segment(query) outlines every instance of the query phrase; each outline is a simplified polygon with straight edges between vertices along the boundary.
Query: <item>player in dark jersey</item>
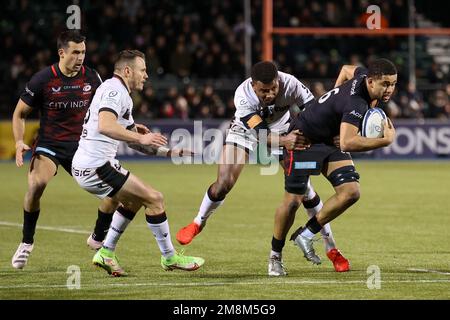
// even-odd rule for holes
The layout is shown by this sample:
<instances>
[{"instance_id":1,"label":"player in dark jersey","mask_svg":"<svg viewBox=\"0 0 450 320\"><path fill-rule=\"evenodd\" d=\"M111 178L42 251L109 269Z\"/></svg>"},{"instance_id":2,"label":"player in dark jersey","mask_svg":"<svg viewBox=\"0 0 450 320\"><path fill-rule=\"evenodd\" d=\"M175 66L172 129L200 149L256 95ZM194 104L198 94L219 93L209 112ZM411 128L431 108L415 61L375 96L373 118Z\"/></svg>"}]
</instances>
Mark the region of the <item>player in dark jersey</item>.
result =
<instances>
[{"instance_id":1,"label":"player in dark jersey","mask_svg":"<svg viewBox=\"0 0 450 320\"><path fill-rule=\"evenodd\" d=\"M305 109L291 124L290 130L301 130L304 136L311 140L311 147L301 151L285 151L285 192L284 202L288 202L292 194L304 195L309 175L317 175L321 173L330 181L336 193L326 201L322 209L306 223L305 227L301 227L292 234L291 239L302 251L306 259L316 264L320 264L320 259L315 253L313 246L313 236L321 230L323 225L331 221L341 214L360 198L359 175L356 171L351 157L348 152L366 151L387 146L393 142L395 135L395 130L389 118L384 128L384 136L380 138L366 138L358 135L363 117L367 110L379 100L386 102L391 98L397 81L397 70L393 63L385 59L377 59L370 64L368 69L352 66L345 66L342 70L336 83L337 87L325 94ZM340 149L333 144L333 137L340 135ZM275 224L284 222L283 220L275 219Z\"/></svg>"},{"instance_id":2,"label":"player in dark jersey","mask_svg":"<svg viewBox=\"0 0 450 320\"><path fill-rule=\"evenodd\" d=\"M37 139L32 148L32 158L28 175L28 188L24 201L23 239L12 259L12 267L22 269L26 264L30 253L33 248L35 228L40 211L40 199L48 183L57 172L59 164L70 174L72 158L77 148L85 115L96 89L102 81L96 71L83 65L86 50L85 37L76 31L63 31L58 38L57 43L59 62L52 65L36 73L27 84L16 106L12 120L14 136L16 143L16 165L20 168L23 164L23 154L31 149L23 140L25 128L25 118L36 108L40 113L40 127ZM99 218L103 212L106 217L96 224L107 230L112 216L115 209L114 205L105 201L99 206Z\"/></svg>"}]
</instances>

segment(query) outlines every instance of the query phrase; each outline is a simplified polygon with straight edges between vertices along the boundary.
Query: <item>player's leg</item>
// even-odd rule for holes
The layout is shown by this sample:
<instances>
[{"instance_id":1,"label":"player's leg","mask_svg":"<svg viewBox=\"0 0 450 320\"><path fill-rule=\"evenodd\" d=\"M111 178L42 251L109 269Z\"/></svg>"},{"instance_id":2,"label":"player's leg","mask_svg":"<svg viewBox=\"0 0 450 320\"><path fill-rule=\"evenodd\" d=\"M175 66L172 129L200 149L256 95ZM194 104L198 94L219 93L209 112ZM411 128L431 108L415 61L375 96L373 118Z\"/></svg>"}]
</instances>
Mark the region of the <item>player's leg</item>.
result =
<instances>
[{"instance_id":1,"label":"player's leg","mask_svg":"<svg viewBox=\"0 0 450 320\"><path fill-rule=\"evenodd\" d=\"M322 226L331 221L344 212L344 211L358 200L360 195L359 190L359 185L358 180L359 176L355 171L352 160L342 160L340 161L328 162L324 169L324 173L333 186L336 193L324 203L323 208L313 217L308 221L305 227L301 227L295 231L291 237L304 253L312 249L312 237L322 229Z\"/></svg>"},{"instance_id":2,"label":"player's leg","mask_svg":"<svg viewBox=\"0 0 450 320\"><path fill-rule=\"evenodd\" d=\"M281 276L288 275L282 261L282 251L284 247L286 239L286 236L295 219L295 214L302 202L303 196L302 194L296 194L285 192L283 201L276 211L274 222L274 230L271 245L272 246L269 258L268 272L269 276Z\"/></svg>"},{"instance_id":3,"label":"player's leg","mask_svg":"<svg viewBox=\"0 0 450 320\"><path fill-rule=\"evenodd\" d=\"M335 242L330 224L326 223L322 228L320 232L324 242L325 250L327 256L332 262L334 267L337 272L344 272L349 270L350 266L349 262L342 254L337 248ZM320 198L318 194L315 192L310 180L308 182L308 187L305 196L303 200L303 204L309 218L313 217L323 208L323 203Z\"/></svg>"},{"instance_id":4,"label":"player's leg","mask_svg":"<svg viewBox=\"0 0 450 320\"><path fill-rule=\"evenodd\" d=\"M221 162L219 163L217 177L216 181L209 187L204 196L197 215L192 223L178 231L176 237L179 243L183 245L189 244L193 239L204 227L208 219L221 204L223 203L226 196L234 186L240 175L243 169L245 164L248 160L248 154L245 149L231 145L226 144L223 148L221 158Z\"/></svg>"},{"instance_id":5,"label":"player's leg","mask_svg":"<svg viewBox=\"0 0 450 320\"><path fill-rule=\"evenodd\" d=\"M198 269L204 262L203 258L185 256L176 252L171 239L169 225L165 210L163 194L131 174L130 177L115 198L121 202L127 208L132 208L133 212L137 208L137 204L142 204L145 208L145 213L148 226L157 241L161 254L161 265L166 270L180 269L190 271Z\"/></svg>"},{"instance_id":6,"label":"player's leg","mask_svg":"<svg viewBox=\"0 0 450 320\"><path fill-rule=\"evenodd\" d=\"M57 168L55 161L41 154L36 154L32 159L28 175L28 188L24 198L23 215L23 236L22 241L19 245L12 259L12 265L14 268L21 269L27 264L28 258L34 246L34 236L37 222L40 212L40 199L49 181L52 179L56 172Z\"/></svg>"},{"instance_id":7,"label":"player's leg","mask_svg":"<svg viewBox=\"0 0 450 320\"><path fill-rule=\"evenodd\" d=\"M91 249L96 250L100 249L108 231L115 211L119 207L119 203L115 200L106 196L101 202L98 208L98 213L96 223L93 231L87 240L87 244Z\"/></svg>"}]
</instances>

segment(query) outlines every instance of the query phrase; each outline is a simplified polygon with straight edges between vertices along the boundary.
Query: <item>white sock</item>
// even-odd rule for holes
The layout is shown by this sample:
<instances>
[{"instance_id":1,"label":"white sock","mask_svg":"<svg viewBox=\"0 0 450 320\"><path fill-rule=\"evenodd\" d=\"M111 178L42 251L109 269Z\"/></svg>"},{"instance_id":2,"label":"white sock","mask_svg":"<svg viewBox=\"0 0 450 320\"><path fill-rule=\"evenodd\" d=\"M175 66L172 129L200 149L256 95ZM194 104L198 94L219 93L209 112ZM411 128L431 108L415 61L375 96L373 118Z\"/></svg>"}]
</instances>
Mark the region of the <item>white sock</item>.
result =
<instances>
[{"instance_id":1,"label":"white sock","mask_svg":"<svg viewBox=\"0 0 450 320\"><path fill-rule=\"evenodd\" d=\"M332 232L331 227L329 223L326 223L322 228L320 232L324 241L325 248L327 252L332 249L336 247ZM313 208L310 208L306 209L308 217L311 218L314 216L321 210L323 206L323 202L321 200L318 205Z\"/></svg>"},{"instance_id":2,"label":"white sock","mask_svg":"<svg viewBox=\"0 0 450 320\"><path fill-rule=\"evenodd\" d=\"M149 228L152 232L158 244L161 253L165 258L169 258L175 254L175 250L171 240L169 226L167 218L163 221L159 223L153 223L149 222L149 216L146 216L147 220L147 224ZM165 213L164 216L165 218Z\"/></svg>"},{"instance_id":3,"label":"white sock","mask_svg":"<svg viewBox=\"0 0 450 320\"><path fill-rule=\"evenodd\" d=\"M123 232L124 232L131 220L130 220L126 218L121 214L117 211L115 211L112 219L111 224L103 244L103 248L104 247L112 251L114 251L116 247L116 245L120 238Z\"/></svg>"},{"instance_id":4,"label":"white sock","mask_svg":"<svg viewBox=\"0 0 450 320\"><path fill-rule=\"evenodd\" d=\"M281 259L282 255L281 252L278 252L271 250L270 254L270 258L272 258L274 256Z\"/></svg>"},{"instance_id":5,"label":"white sock","mask_svg":"<svg viewBox=\"0 0 450 320\"><path fill-rule=\"evenodd\" d=\"M205 225L207 220L213 213L224 201L225 200L217 201L213 201L209 198L208 194L208 190L205 194L203 199L198 213L194 220L195 223L200 226L204 226Z\"/></svg>"},{"instance_id":6,"label":"white sock","mask_svg":"<svg viewBox=\"0 0 450 320\"><path fill-rule=\"evenodd\" d=\"M305 228L301 233L301 235L309 239L312 239L313 238L315 234L311 232L308 228Z\"/></svg>"}]
</instances>

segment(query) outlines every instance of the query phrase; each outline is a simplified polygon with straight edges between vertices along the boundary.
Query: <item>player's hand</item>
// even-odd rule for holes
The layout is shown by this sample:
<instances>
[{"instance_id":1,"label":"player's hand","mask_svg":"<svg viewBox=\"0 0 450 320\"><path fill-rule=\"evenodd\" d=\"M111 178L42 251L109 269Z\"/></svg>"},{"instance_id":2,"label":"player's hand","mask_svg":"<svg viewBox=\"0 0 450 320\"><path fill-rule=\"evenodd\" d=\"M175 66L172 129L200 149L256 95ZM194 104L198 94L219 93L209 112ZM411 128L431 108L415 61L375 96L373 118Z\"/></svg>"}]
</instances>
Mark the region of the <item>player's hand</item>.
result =
<instances>
[{"instance_id":1,"label":"player's hand","mask_svg":"<svg viewBox=\"0 0 450 320\"><path fill-rule=\"evenodd\" d=\"M167 155L167 157L173 157L171 156L180 157L185 157L185 156L189 157L193 157L198 154L196 154L192 151L188 149L170 149Z\"/></svg>"},{"instance_id":2,"label":"player's hand","mask_svg":"<svg viewBox=\"0 0 450 320\"><path fill-rule=\"evenodd\" d=\"M16 159L16 163L17 167L19 167L23 166L23 155L30 150L32 149L22 141L18 141L16 144L16 153L15 157Z\"/></svg>"},{"instance_id":3,"label":"player's hand","mask_svg":"<svg viewBox=\"0 0 450 320\"><path fill-rule=\"evenodd\" d=\"M338 136L333 137L333 143L336 147L340 149L340 135L336 135Z\"/></svg>"},{"instance_id":4,"label":"player's hand","mask_svg":"<svg viewBox=\"0 0 450 320\"><path fill-rule=\"evenodd\" d=\"M308 139L304 136L302 132L298 130L294 130L284 137L285 139L284 145L286 149L290 151L295 150L304 150L309 147L310 147L310 143Z\"/></svg>"},{"instance_id":5,"label":"player's hand","mask_svg":"<svg viewBox=\"0 0 450 320\"><path fill-rule=\"evenodd\" d=\"M146 134L151 132L149 128L142 124L136 124L135 122L135 126L136 128L138 133L142 134Z\"/></svg>"},{"instance_id":6,"label":"player's hand","mask_svg":"<svg viewBox=\"0 0 450 320\"><path fill-rule=\"evenodd\" d=\"M384 126L384 138L387 142L387 145L389 145L394 141L396 133L396 131L392 122L388 117Z\"/></svg>"},{"instance_id":7,"label":"player's hand","mask_svg":"<svg viewBox=\"0 0 450 320\"><path fill-rule=\"evenodd\" d=\"M144 134L139 137L139 143L143 145L149 145L157 147L160 147L166 145L168 141L166 137L159 133L153 133L149 132L151 133Z\"/></svg>"}]
</instances>

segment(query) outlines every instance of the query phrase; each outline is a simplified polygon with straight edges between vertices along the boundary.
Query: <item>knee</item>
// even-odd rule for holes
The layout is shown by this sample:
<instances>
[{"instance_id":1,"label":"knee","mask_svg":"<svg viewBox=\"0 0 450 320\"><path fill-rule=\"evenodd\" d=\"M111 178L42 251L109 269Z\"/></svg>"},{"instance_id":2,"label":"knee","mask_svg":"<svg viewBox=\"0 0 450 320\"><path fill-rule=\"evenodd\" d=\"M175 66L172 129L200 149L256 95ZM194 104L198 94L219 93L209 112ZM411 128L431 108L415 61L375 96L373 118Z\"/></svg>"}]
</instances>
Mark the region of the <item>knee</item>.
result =
<instances>
[{"instance_id":1,"label":"knee","mask_svg":"<svg viewBox=\"0 0 450 320\"><path fill-rule=\"evenodd\" d=\"M162 193L158 191L154 190L148 193L148 201L153 204L155 205L162 206L164 201L164 197Z\"/></svg>"},{"instance_id":2,"label":"knee","mask_svg":"<svg viewBox=\"0 0 450 320\"><path fill-rule=\"evenodd\" d=\"M300 196L296 195L296 196L290 199L289 200L287 204L289 212L294 213L296 212L301 205L302 203L302 196Z\"/></svg>"},{"instance_id":3,"label":"knee","mask_svg":"<svg viewBox=\"0 0 450 320\"><path fill-rule=\"evenodd\" d=\"M32 196L39 196L42 194L46 187L47 183L44 179L34 176L29 178L29 184L28 193Z\"/></svg>"}]
</instances>

